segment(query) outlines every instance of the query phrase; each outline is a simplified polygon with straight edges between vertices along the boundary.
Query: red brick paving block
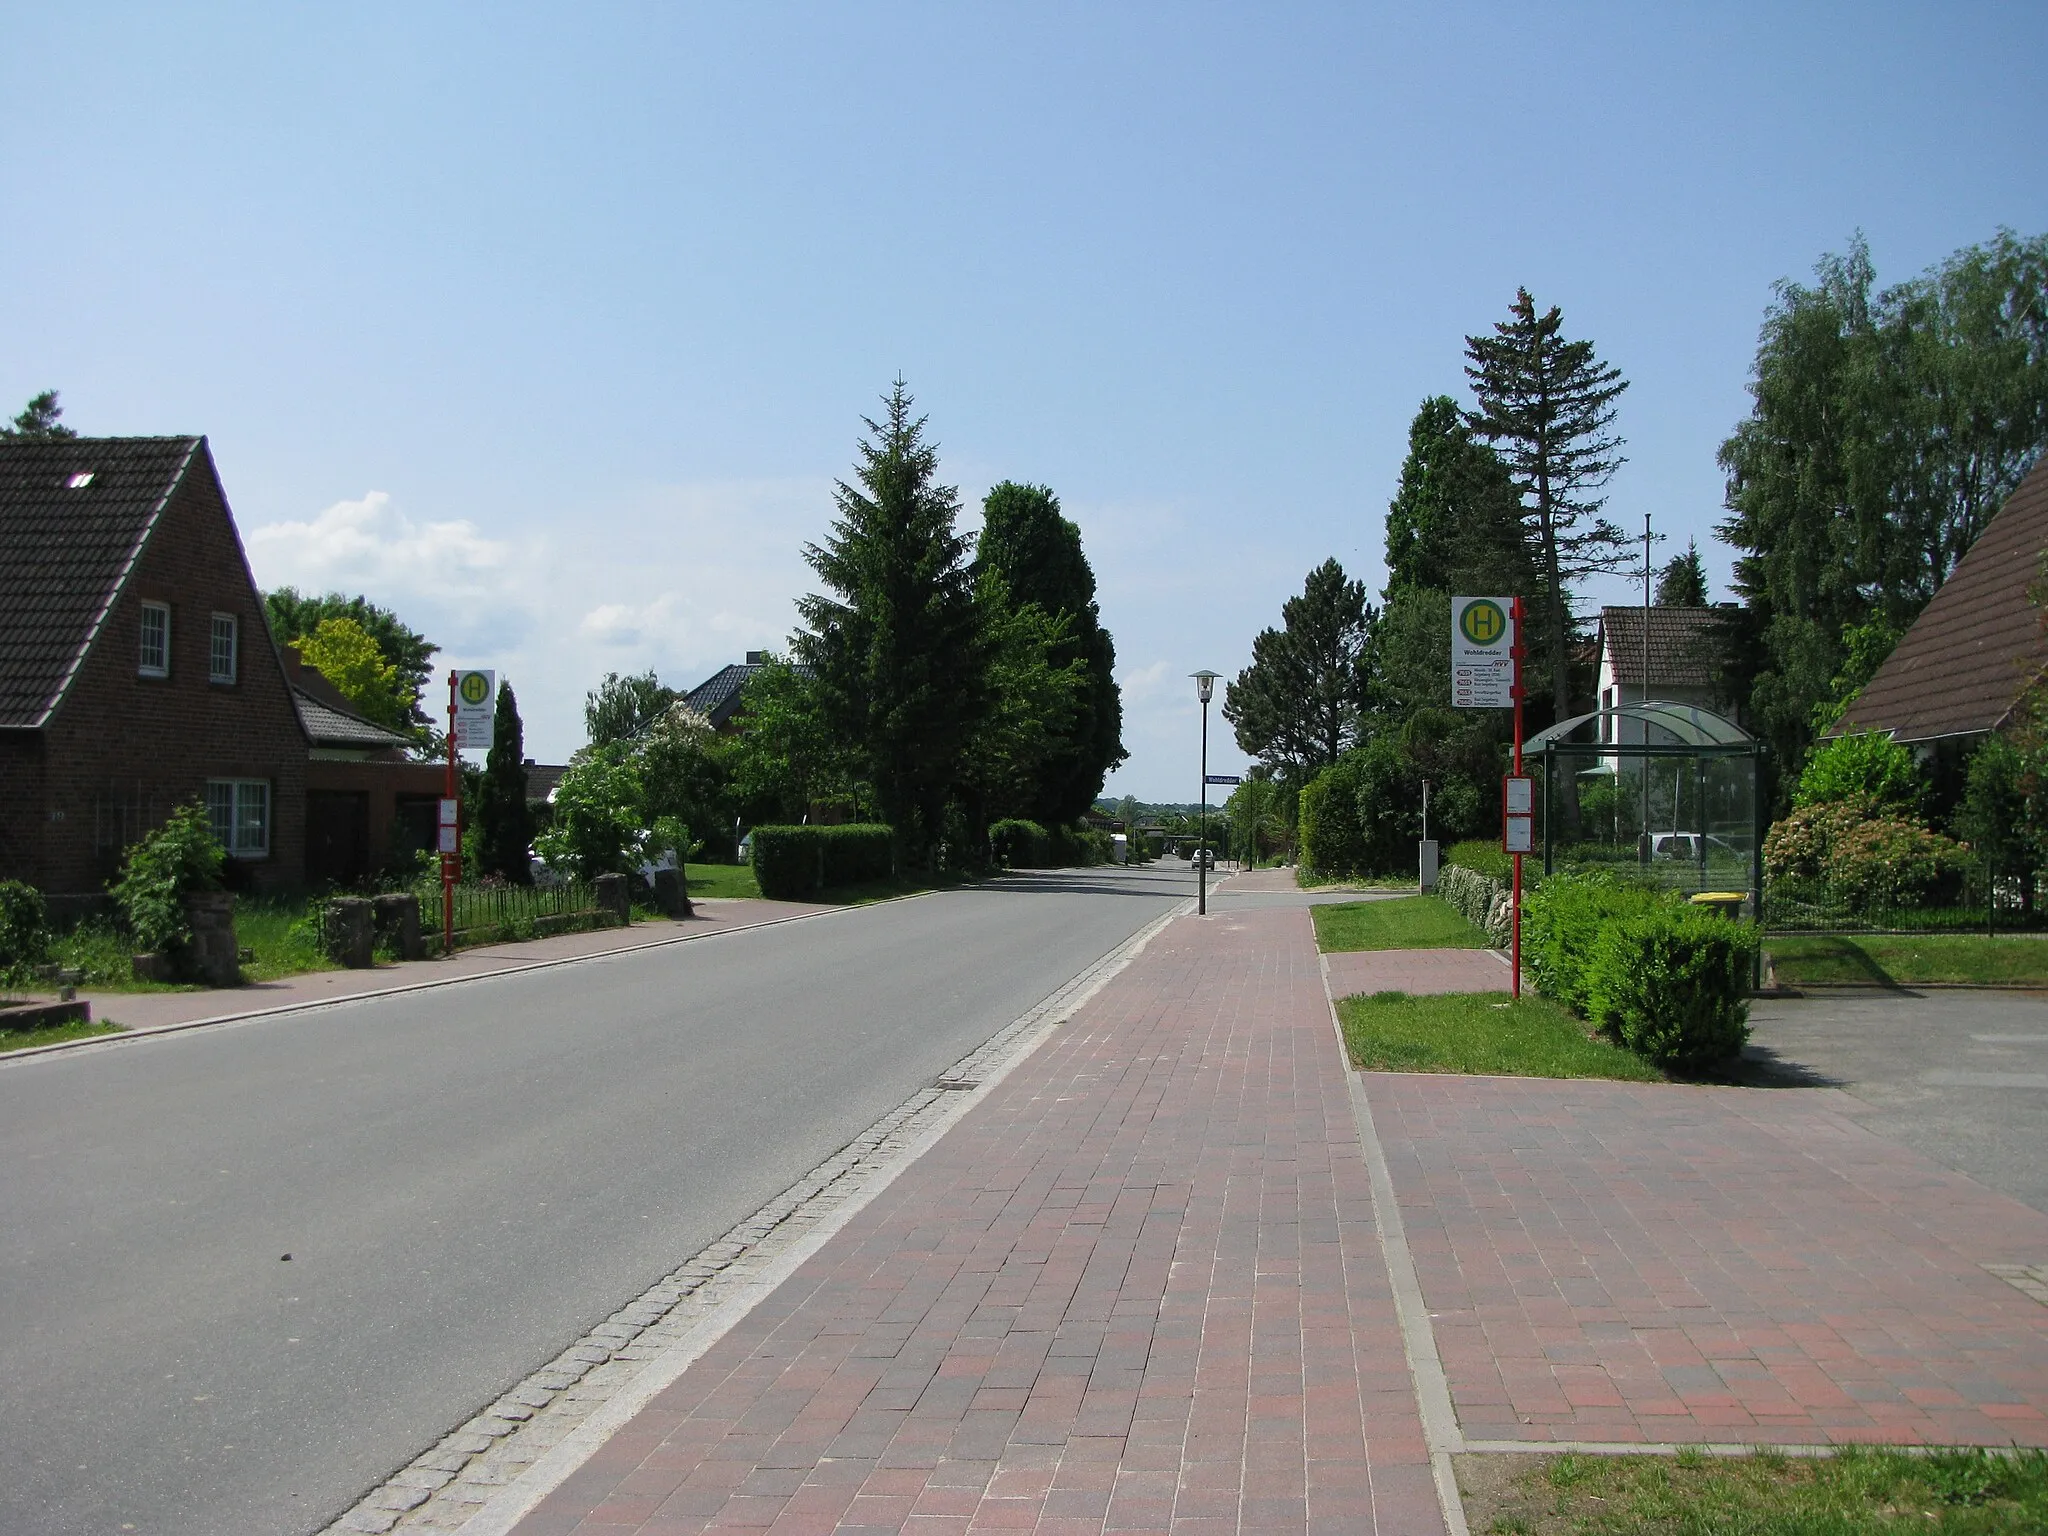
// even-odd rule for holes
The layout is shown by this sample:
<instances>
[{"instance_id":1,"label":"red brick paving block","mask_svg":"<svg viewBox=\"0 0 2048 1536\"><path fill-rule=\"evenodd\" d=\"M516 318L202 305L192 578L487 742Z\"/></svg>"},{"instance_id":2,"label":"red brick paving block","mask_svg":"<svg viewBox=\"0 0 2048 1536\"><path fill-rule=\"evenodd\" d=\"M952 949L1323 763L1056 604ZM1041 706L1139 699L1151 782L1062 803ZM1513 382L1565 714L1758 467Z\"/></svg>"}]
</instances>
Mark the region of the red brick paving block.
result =
<instances>
[{"instance_id":1,"label":"red brick paving block","mask_svg":"<svg viewBox=\"0 0 2048 1536\"><path fill-rule=\"evenodd\" d=\"M1370 1074L1367 1085L1458 1410L1474 1438L1763 1439L1785 1444L1874 1439L2048 1442L2048 1312L1984 1273L1982 1264L2048 1250L2048 1218L1869 1134L1833 1110L1831 1093ZM2014 1419L1993 1411L2015 1405L2036 1417ZM1507 1295L1486 1277L1512 1276ZM1497 1411L1503 1387L1514 1415Z\"/></svg>"},{"instance_id":2,"label":"red brick paving block","mask_svg":"<svg viewBox=\"0 0 2048 1536\"><path fill-rule=\"evenodd\" d=\"M537 1509L531 1529L580 1508L583 1519L657 1471L673 1489L656 1518L712 1518L719 1528L966 1530L1442 1530L1420 1428L1309 922L1301 909L1267 909L1179 922L635 1421L632 1451L609 1447ZM1528 1284L1541 1283L1545 1261L1527 1249ZM1601 1275L1601 1298L1629 1277Z\"/></svg>"}]
</instances>

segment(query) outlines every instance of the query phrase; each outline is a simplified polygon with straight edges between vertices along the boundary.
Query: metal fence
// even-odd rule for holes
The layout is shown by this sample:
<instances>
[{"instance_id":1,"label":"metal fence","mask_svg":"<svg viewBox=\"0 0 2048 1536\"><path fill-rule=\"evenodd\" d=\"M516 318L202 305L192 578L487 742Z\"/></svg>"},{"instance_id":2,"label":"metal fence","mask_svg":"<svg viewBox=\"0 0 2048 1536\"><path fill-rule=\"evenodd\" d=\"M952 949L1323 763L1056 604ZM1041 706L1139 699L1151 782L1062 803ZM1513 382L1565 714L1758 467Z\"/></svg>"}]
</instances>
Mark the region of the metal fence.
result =
<instances>
[{"instance_id":1,"label":"metal fence","mask_svg":"<svg viewBox=\"0 0 2048 1536\"><path fill-rule=\"evenodd\" d=\"M599 911L595 887L586 881L570 880L556 884L524 886L493 882L457 885L454 889L454 929L458 935L476 931L512 931L546 925ZM422 916L425 926L438 930L442 911L442 891L438 883L421 887Z\"/></svg>"},{"instance_id":2,"label":"metal fence","mask_svg":"<svg viewBox=\"0 0 2048 1536\"><path fill-rule=\"evenodd\" d=\"M1764 925L1767 931L1783 933L1909 933L2038 931L2048 929L2048 919L2028 882L2010 875L1993 875L1981 864L1934 888L1899 895L1879 889L1841 887L1823 879L1791 878L1766 879L1764 898Z\"/></svg>"}]
</instances>

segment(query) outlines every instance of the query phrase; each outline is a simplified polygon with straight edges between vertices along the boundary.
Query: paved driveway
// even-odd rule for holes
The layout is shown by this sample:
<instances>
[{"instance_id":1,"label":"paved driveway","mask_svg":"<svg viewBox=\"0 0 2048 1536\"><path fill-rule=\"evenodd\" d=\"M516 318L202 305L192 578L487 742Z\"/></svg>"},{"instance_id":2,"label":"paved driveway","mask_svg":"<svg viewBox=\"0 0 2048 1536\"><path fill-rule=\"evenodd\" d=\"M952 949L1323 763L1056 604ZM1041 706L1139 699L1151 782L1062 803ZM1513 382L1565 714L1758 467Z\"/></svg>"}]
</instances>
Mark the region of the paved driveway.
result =
<instances>
[{"instance_id":1,"label":"paved driveway","mask_svg":"<svg viewBox=\"0 0 2048 1536\"><path fill-rule=\"evenodd\" d=\"M1841 1109L1867 1128L2048 1213L2048 1002L2048 996L2023 992L1845 990L1760 1001L1753 1006L1751 1057L1796 1081L1846 1090Z\"/></svg>"}]
</instances>

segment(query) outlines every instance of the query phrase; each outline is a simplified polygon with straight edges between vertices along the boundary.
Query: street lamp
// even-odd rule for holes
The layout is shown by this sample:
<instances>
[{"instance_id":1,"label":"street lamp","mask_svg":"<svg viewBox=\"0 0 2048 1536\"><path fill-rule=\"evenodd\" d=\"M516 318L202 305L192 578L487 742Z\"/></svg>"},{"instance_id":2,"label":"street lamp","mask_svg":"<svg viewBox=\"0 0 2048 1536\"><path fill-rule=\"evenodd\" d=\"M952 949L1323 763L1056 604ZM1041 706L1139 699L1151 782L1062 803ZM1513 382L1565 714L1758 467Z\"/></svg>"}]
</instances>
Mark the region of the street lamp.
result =
<instances>
[{"instance_id":1,"label":"street lamp","mask_svg":"<svg viewBox=\"0 0 2048 1536\"><path fill-rule=\"evenodd\" d=\"M1198 877L1198 914L1206 915L1206 877L1207 861L1206 828L1207 807L1206 794L1207 785L1206 752L1208 707L1213 693L1213 686L1218 674L1207 669L1192 674L1197 686L1197 694L1202 707L1201 748L1201 832L1197 853Z\"/></svg>"}]
</instances>

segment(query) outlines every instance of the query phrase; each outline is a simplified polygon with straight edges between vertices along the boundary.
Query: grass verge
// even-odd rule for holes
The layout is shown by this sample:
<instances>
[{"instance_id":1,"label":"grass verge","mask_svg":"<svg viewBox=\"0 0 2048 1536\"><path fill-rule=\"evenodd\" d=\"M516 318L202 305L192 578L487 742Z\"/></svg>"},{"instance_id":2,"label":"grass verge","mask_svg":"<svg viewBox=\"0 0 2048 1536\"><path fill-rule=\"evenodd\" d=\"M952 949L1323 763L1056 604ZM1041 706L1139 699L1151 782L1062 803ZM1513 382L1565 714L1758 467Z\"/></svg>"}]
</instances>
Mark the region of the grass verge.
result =
<instances>
[{"instance_id":1,"label":"grass verge","mask_svg":"<svg viewBox=\"0 0 2048 1536\"><path fill-rule=\"evenodd\" d=\"M1779 981L1788 985L1957 983L2048 986L2048 937L2029 935L1938 934L1845 936L1776 935L1765 942Z\"/></svg>"},{"instance_id":2,"label":"grass verge","mask_svg":"<svg viewBox=\"0 0 2048 1536\"><path fill-rule=\"evenodd\" d=\"M123 1032L123 1026L103 1020L75 1021L33 1029L0 1029L0 1053Z\"/></svg>"},{"instance_id":3,"label":"grass verge","mask_svg":"<svg viewBox=\"0 0 2048 1536\"><path fill-rule=\"evenodd\" d=\"M693 897L758 899L762 894L751 865L730 865L693 863L687 867L688 893Z\"/></svg>"},{"instance_id":4,"label":"grass verge","mask_svg":"<svg viewBox=\"0 0 2048 1536\"><path fill-rule=\"evenodd\" d=\"M1605 1078L1636 1081L1666 1081L1664 1074L1630 1052L1588 1034L1583 1023L1550 999L1526 995L1518 1001L1498 992L1414 996L1392 991L1340 999L1337 1009L1353 1066L1366 1070L1568 1078Z\"/></svg>"},{"instance_id":5,"label":"grass verge","mask_svg":"<svg viewBox=\"0 0 2048 1536\"><path fill-rule=\"evenodd\" d=\"M1952 1536L2048 1532L2048 1453L2030 1450L2010 1456L1971 1448L1910 1455L1893 1450L1853 1448L1827 1458L1792 1457L1764 1450L1742 1457L1713 1457L1694 1450L1663 1456L1461 1456L1455 1463L1470 1529L1478 1536L1707 1536L1848 1536L1852 1533L1921 1532Z\"/></svg>"},{"instance_id":6,"label":"grass verge","mask_svg":"<svg viewBox=\"0 0 2048 1536\"><path fill-rule=\"evenodd\" d=\"M243 896L236 901L235 924L238 947L254 952L252 958L241 965L245 981L262 982L308 972L338 968L324 953L307 918L309 907L307 898L283 899ZM94 990L138 993L205 990L196 984L139 982L132 972L133 938L106 918L94 918L52 940L50 959L60 966L82 972L80 986Z\"/></svg>"},{"instance_id":7,"label":"grass verge","mask_svg":"<svg viewBox=\"0 0 2048 1536\"><path fill-rule=\"evenodd\" d=\"M1381 901L1314 906L1311 910L1319 947L1325 952L1431 948L1485 948L1488 937L1441 899L1432 895L1418 895Z\"/></svg>"}]
</instances>

